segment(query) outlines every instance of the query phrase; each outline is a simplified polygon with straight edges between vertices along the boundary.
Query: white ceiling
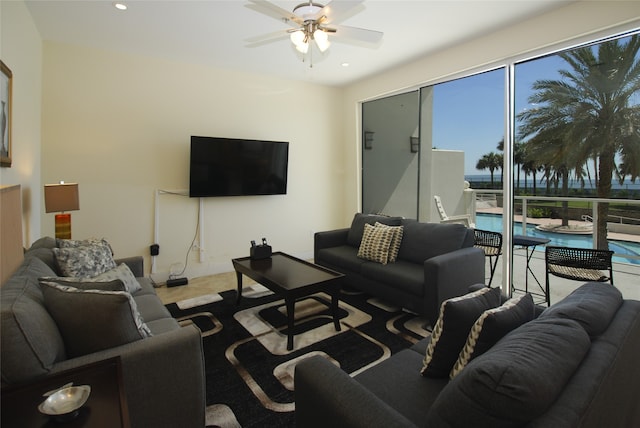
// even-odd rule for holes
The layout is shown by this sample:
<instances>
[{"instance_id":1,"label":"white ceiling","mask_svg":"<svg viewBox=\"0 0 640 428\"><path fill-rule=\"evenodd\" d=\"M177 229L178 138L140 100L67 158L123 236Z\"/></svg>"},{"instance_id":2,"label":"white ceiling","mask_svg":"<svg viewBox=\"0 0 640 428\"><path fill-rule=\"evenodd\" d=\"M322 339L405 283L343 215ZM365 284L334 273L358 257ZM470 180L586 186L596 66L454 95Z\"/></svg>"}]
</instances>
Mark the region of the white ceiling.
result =
<instances>
[{"instance_id":1,"label":"white ceiling","mask_svg":"<svg viewBox=\"0 0 640 428\"><path fill-rule=\"evenodd\" d=\"M176 0L168 1L146 0L123 0L130 7L125 12L116 10L112 1L94 0L59 1L55 0L33 1L27 0L26 4L43 39L156 57L235 70L259 73L329 85L343 85L460 42L477 37L569 3L574 0L370 0L364 2L359 13L344 20L341 24L384 32L382 44L374 49L334 42L323 58L314 55L313 68L301 61L291 43L286 38L256 47L248 47L247 38L289 28L286 24L249 8L246 0ZM290 1L272 0L277 6L290 11L303 0ZM347 61L350 67L342 66Z\"/></svg>"}]
</instances>

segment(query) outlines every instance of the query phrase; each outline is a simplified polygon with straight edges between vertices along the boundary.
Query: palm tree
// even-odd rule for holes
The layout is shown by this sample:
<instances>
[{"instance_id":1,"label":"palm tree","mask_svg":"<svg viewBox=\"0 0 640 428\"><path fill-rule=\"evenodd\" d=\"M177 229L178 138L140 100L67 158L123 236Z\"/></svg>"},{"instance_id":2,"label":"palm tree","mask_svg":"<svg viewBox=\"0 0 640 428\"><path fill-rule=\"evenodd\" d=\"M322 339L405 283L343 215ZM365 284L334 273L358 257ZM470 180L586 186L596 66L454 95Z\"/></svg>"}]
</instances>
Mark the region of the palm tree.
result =
<instances>
[{"instance_id":1,"label":"palm tree","mask_svg":"<svg viewBox=\"0 0 640 428\"><path fill-rule=\"evenodd\" d=\"M490 173L491 177L491 187L494 188L494 170L502 168L502 156L499 155L491 151L490 153L483 155L481 159L477 160L476 169L481 170L488 169Z\"/></svg>"},{"instance_id":2,"label":"palm tree","mask_svg":"<svg viewBox=\"0 0 640 428\"><path fill-rule=\"evenodd\" d=\"M525 161L524 144L516 142L514 145L514 151L513 156L514 162L517 166L516 171L517 171L516 182L516 188L519 192L520 186L520 175L522 168ZM497 150L504 151L504 138L500 140L497 146ZM526 191L526 185L525 188Z\"/></svg>"},{"instance_id":3,"label":"palm tree","mask_svg":"<svg viewBox=\"0 0 640 428\"><path fill-rule=\"evenodd\" d=\"M561 130L563 142L571 147L572 167L580 166L580 174L588 160L597 158L596 188L598 198L610 198L614 171L629 177L634 181L640 176L640 107L631 103L632 97L640 92L640 37L635 35L623 40L618 39L602 43L597 46L577 49L559 55L569 66L569 70L558 70L562 80L538 80L533 85L534 92L528 101L539 104L539 108L524 112L518 116L525 121L520 130L524 135L532 136L550 129ZM608 248L606 224L609 208L609 203L599 203L598 208L597 239L599 248ZM620 168L615 167L617 154L622 162Z\"/></svg>"}]
</instances>

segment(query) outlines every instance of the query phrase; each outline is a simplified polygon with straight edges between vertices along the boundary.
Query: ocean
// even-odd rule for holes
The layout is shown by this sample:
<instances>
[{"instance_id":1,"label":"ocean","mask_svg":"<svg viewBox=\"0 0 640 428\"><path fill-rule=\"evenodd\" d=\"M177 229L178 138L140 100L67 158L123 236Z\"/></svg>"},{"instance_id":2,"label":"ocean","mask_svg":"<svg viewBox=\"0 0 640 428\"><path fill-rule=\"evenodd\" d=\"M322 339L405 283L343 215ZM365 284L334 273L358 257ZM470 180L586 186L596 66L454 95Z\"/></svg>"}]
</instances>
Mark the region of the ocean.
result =
<instances>
[{"instance_id":1,"label":"ocean","mask_svg":"<svg viewBox=\"0 0 640 428\"><path fill-rule=\"evenodd\" d=\"M618 180L614 180L611 187L615 190L619 190L640 191L640 180L636 180L634 184L630 179L625 179L621 185ZM465 180L471 182L484 182L491 183L491 176L489 175L479 174L477 175L465 175ZM577 180L570 180L569 188L574 189L578 189L582 188L581 183ZM546 182L540 180L540 174L538 174L537 181L537 188L540 189L546 187ZM595 183L590 183L587 179L584 186L585 189L595 189ZM527 177L527 188L532 188L533 184L532 177ZM523 173L521 174L520 181L520 187L524 189L525 182ZM500 182L500 174L496 173L494 176L494 182ZM516 183L517 178L514 178L514 186Z\"/></svg>"}]
</instances>

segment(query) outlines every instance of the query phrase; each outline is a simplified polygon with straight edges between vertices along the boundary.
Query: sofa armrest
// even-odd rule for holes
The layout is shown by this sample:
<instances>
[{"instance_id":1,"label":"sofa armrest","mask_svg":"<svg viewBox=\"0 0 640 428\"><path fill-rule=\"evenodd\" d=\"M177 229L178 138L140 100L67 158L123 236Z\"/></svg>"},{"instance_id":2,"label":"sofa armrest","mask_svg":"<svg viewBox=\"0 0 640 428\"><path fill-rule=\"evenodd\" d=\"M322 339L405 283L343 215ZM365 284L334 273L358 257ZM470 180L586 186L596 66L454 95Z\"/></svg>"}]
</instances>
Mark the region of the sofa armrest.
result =
<instances>
[{"instance_id":1,"label":"sofa armrest","mask_svg":"<svg viewBox=\"0 0 640 428\"><path fill-rule=\"evenodd\" d=\"M325 248L329 248L344 245L347 243L349 228L345 228L343 229L339 229L328 231L316 232L314 235L314 258L316 257L319 250Z\"/></svg>"},{"instance_id":2,"label":"sofa armrest","mask_svg":"<svg viewBox=\"0 0 640 428\"><path fill-rule=\"evenodd\" d=\"M121 357L123 379L132 427L203 427L205 423L205 377L201 333L195 326L186 326L164 333L113 348L56 363L52 369L51 374L115 356Z\"/></svg>"},{"instance_id":3,"label":"sofa armrest","mask_svg":"<svg viewBox=\"0 0 640 428\"><path fill-rule=\"evenodd\" d=\"M440 306L443 301L450 298L467 294L471 285L485 282L485 254L480 248L468 247L430 258L424 262L425 282L425 303L426 314L433 326L437 319Z\"/></svg>"},{"instance_id":4,"label":"sofa armrest","mask_svg":"<svg viewBox=\"0 0 640 428\"><path fill-rule=\"evenodd\" d=\"M393 427L401 428L416 427L409 420L393 409L335 365L321 356L314 356L299 362L296 367L294 380L295 384L296 420L296 426L308 428L388 428Z\"/></svg>"},{"instance_id":5,"label":"sofa armrest","mask_svg":"<svg viewBox=\"0 0 640 428\"><path fill-rule=\"evenodd\" d=\"M144 277L144 258L141 256L135 256L126 258L116 259L115 261L117 265L124 263L130 268L135 277Z\"/></svg>"}]
</instances>

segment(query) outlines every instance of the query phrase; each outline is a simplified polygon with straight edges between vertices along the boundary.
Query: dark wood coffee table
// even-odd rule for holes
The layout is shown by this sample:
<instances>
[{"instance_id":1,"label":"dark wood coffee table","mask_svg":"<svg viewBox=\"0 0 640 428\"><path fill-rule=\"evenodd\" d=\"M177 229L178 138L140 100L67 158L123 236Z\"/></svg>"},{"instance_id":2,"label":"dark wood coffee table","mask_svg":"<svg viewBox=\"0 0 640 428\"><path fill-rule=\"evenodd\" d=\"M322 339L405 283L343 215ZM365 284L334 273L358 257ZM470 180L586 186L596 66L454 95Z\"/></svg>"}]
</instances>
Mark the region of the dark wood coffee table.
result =
<instances>
[{"instance_id":1,"label":"dark wood coffee table","mask_svg":"<svg viewBox=\"0 0 640 428\"><path fill-rule=\"evenodd\" d=\"M338 314L338 301L343 274L331 270L297 258L281 252L274 252L271 257L266 259L254 260L249 257L231 259L237 276L237 305L239 305L242 297L242 274L263 285L285 300L287 312L288 329L287 350L293 350L293 345L295 304L295 300L320 292L328 292L331 296L331 310L336 331L341 330Z\"/></svg>"}]
</instances>

